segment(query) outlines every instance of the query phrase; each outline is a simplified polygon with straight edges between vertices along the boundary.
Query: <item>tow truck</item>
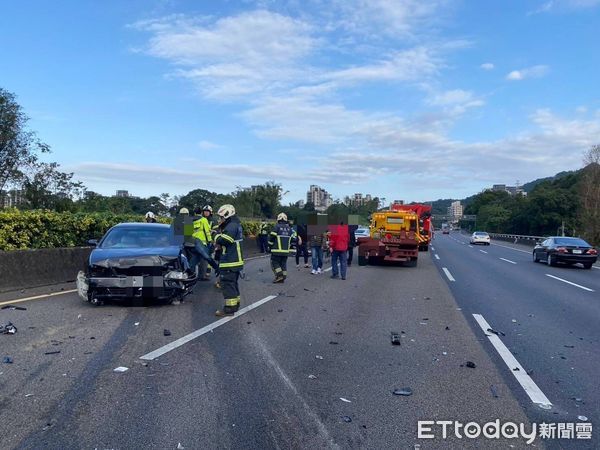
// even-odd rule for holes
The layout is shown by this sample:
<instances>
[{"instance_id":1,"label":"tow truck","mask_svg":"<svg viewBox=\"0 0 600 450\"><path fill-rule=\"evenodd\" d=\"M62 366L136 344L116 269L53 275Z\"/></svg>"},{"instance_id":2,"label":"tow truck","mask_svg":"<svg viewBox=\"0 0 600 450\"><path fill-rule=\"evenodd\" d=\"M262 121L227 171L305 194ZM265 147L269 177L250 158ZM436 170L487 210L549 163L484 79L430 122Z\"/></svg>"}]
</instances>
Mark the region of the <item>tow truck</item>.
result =
<instances>
[{"instance_id":1,"label":"tow truck","mask_svg":"<svg viewBox=\"0 0 600 450\"><path fill-rule=\"evenodd\" d=\"M418 231L419 225L419 217L414 211L406 210L389 210L372 213L370 228L370 237L358 237L357 242L359 247L358 252L358 265L363 266L385 261L396 262L405 262L407 266L414 268L417 264L419 249Z\"/></svg>"},{"instance_id":2,"label":"tow truck","mask_svg":"<svg viewBox=\"0 0 600 450\"><path fill-rule=\"evenodd\" d=\"M433 227L431 221L431 216L432 206L418 203L414 203L410 204L393 204L390 208L394 211L413 211L418 217L419 221L418 234L417 238L419 242L419 251L428 251L433 234Z\"/></svg>"}]
</instances>

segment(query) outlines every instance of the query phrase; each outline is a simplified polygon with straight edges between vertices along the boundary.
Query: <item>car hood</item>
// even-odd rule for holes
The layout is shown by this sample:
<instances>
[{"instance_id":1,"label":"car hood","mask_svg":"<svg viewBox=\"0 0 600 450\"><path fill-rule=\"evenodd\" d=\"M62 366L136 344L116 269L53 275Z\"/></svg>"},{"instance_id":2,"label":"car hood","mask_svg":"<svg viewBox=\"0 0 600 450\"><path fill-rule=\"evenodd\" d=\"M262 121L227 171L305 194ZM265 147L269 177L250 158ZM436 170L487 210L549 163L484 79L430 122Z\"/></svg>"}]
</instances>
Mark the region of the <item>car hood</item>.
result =
<instances>
[{"instance_id":1,"label":"car hood","mask_svg":"<svg viewBox=\"0 0 600 450\"><path fill-rule=\"evenodd\" d=\"M114 267L127 268L137 266L163 266L168 263L178 259L181 249L177 246L167 246L169 247L149 248L114 248L106 249L98 248L93 250L90 256L89 261L90 265L102 267Z\"/></svg>"}]
</instances>

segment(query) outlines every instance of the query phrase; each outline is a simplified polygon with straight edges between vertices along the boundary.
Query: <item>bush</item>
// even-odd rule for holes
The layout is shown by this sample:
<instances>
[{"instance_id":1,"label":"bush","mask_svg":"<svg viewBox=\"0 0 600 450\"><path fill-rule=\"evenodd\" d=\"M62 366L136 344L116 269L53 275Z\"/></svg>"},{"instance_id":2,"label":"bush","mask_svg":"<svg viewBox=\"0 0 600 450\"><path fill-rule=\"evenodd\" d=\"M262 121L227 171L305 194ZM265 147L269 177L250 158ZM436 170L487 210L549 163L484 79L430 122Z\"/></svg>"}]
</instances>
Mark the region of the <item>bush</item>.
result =
<instances>
[{"instance_id":1,"label":"bush","mask_svg":"<svg viewBox=\"0 0 600 450\"><path fill-rule=\"evenodd\" d=\"M36 210L22 211L15 209L0 210L0 250L6 251L23 249L86 246L88 240L102 237L108 229L117 224L124 222L144 222L144 216L132 214L115 214L106 212L98 213L84 213L58 212L46 210ZM242 226L245 236L255 236L258 232L260 223L252 221L243 221ZM156 217L160 223L171 223L171 218L165 217Z\"/></svg>"}]
</instances>

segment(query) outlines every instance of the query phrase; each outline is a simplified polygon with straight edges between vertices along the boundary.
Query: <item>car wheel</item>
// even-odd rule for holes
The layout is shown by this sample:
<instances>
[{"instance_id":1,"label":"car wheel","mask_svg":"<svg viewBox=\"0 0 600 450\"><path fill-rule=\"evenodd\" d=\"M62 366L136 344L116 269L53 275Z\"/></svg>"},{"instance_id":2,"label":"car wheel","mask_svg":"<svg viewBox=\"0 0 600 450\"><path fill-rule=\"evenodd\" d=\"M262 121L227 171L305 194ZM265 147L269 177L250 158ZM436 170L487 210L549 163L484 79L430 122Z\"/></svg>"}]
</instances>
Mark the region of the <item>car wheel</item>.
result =
<instances>
[{"instance_id":1,"label":"car wheel","mask_svg":"<svg viewBox=\"0 0 600 450\"><path fill-rule=\"evenodd\" d=\"M539 262L539 258L537 256L536 252L533 252L532 254L533 260L533 262L537 263Z\"/></svg>"},{"instance_id":2,"label":"car wheel","mask_svg":"<svg viewBox=\"0 0 600 450\"><path fill-rule=\"evenodd\" d=\"M547 264L550 266L555 266L556 264L555 259L552 254L551 256L550 253L547 257Z\"/></svg>"},{"instance_id":3,"label":"car wheel","mask_svg":"<svg viewBox=\"0 0 600 450\"><path fill-rule=\"evenodd\" d=\"M358 258L358 265L361 266L366 266L367 264L367 258L368 257L359 255Z\"/></svg>"},{"instance_id":4,"label":"car wheel","mask_svg":"<svg viewBox=\"0 0 600 450\"><path fill-rule=\"evenodd\" d=\"M591 269L593 264L594 263L584 263L583 266L586 269Z\"/></svg>"}]
</instances>

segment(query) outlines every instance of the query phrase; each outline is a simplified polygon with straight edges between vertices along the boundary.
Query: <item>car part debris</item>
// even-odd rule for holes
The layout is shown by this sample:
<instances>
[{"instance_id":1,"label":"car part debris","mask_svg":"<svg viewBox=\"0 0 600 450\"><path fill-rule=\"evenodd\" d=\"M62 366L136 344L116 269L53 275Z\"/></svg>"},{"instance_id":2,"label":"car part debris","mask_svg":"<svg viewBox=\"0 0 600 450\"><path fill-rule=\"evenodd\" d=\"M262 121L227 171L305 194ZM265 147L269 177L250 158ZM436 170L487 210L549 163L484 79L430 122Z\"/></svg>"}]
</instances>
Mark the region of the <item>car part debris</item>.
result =
<instances>
[{"instance_id":1,"label":"car part debris","mask_svg":"<svg viewBox=\"0 0 600 450\"><path fill-rule=\"evenodd\" d=\"M488 328L487 331L499 336L507 336L501 331L500 331L490 328Z\"/></svg>"},{"instance_id":2,"label":"car part debris","mask_svg":"<svg viewBox=\"0 0 600 450\"><path fill-rule=\"evenodd\" d=\"M27 310L27 308L19 306L11 305L6 305L1 308L3 310L9 309L14 310Z\"/></svg>"},{"instance_id":3,"label":"car part debris","mask_svg":"<svg viewBox=\"0 0 600 450\"><path fill-rule=\"evenodd\" d=\"M9 322L5 325L0 325L0 334L14 334L17 332L17 328L11 323L13 322Z\"/></svg>"},{"instance_id":4,"label":"car part debris","mask_svg":"<svg viewBox=\"0 0 600 450\"><path fill-rule=\"evenodd\" d=\"M577 402L581 402L583 400L580 398L575 397L571 398L571 399Z\"/></svg>"},{"instance_id":5,"label":"car part debris","mask_svg":"<svg viewBox=\"0 0 600 450\"><path fill-rule=\"evenodd\" d=\"M120 366L114 369L113 368L113 372L117 373L121 373L125 372L130 369L129 368L121 366Z\"/></svg>"},{"instance_id":6,"label":"car part debris","mask_svg":"<svg viewBox=\"0 0 600 450\"><path fill-rule=\"evenodd\" d=\"M329 344L332 345L338 345L339 343L335 341L330 341Z\"/></svg>"},{"instance_id":7,"label":"car part debris","mask_svg":"<svg viewBox=\"0 0 600 450\"><path fill-rule=\"evenodd\" d=\"M517 323L517 320L515 319L510 320L513 322L511 323Z\"/></svg>"},{"instance_id":8,"label":"car part debris","mask_svg":"<svg viewBox=\"0 0 600 450\"><path fill-rule=\"evenodd\" d=\"M7 356L6 355L3 359L3 363L10 364L14 363L13 362L13 359L11 357Z\"/></svg>"},{"instance_id":9,"label":"car part debris","mask_svg":"<svg viewBox=\"0 0 600 450\"><path fill-rule=\"evenodd\" d=\"M396 332L391 332L391 341L392 345L401 345L401 340L400 335Z\"/></svg>"},{"instance_id":10,"label":"car part debris","mask_svg":"<svg viewBox=\"0 0 600 450\"><path fill-rule=\"evenodd\" d=\"M405 388L399 389L394 390L393 393L394 395L403 396L409 396L413 394L412 388L406 387Z\"/></svg>"},{"instance_id":11,"label":"car part debris","mask_svg":"<svg viewBox=\"0 0 600 450\"><path fill-rule=\"evenodd\" d=\"M278 309L279 314L280 313L283 312L283 309Z\"/></svg>"},{"instance_id":12,"label":"car part debris","mask_svg":"<svg viewBox=\"0 0 600 450\"><path fill-rule=\"evenodd\" d=\"M139 323L141 322L136 322L135 321L134 326L139 326Z\"/></svg>"},{"instance_id":13,"label":"car part debris","mask_svg":"<svg viewBox=\"0 0 600 450\"><path fill-rule=\"evenodd\" d=\"M490 388L492 394L494 398L499 398L496 388L494 385L491 385Z\"/></svg>"},{"instance_id":14,"label":"car part debris","mask_svg":"<svg viewBox=\"0 0 600 450\"><path fill-rule=\"evenodd\" d=\"M514 369L513 367L513 371L520 371L520 368L519 367L515 367Z\"/></svg>"},{"instance_id":15,"label":"car part debris","mask_svg":"<svg viewBox=\"0 0 600 450\"><path fill-rule=\"evenodd\" d=\"M252 324L252 321L247 321L248 326L250 324Z\"/></svg>"},{"instance_id":16,"label":"car part debris","mask_svg":"<svg viewBox=\"0 0 600 450\"><path fill-rule=\"evenodd\" d=\"M26 399L27 398L32 396L35 394L28 393L30 394L25 394Z\"/></svg>"},{"instance_id":17,"label":"car part debris","mask_svg":"<svg viewBox=\"0 0 600 450\"><path fill-rule=\"evenodd\" d=\"M574 345L564 345L565 348L572 348L570 349L574 348Z\"/></svg>"},{"instance_id":18,"label":"car part debris","mask_svg":"<svg viewBox=\"0 0 600 450\"><path fill-rule=\"evenodd\" d=\"M312 292L316 292L307 288L304 288L305 291Z\"/></svg>"},{"instance_id":19,"label":"car part debris","mask_svg":"<svg viewBox=\"0 0 600 450\"><path fill-rule=\"evenodd\" d=\"M167 329L164 329L163 331L163 335L166 336L171 336L171 331Z\"/></svg>"},{"instance_id":20,"label":"car part debris","mask_svg":"<svg viewBox=\"0 0 600 450\"><path fill-rule=\"evenodd\" d=\"M312 374L311 374L307 377L310 379L317 379L317 376L316 376Z\"/></svg>"},{"instance_id":21,"label":"car part debris","mask_svg":"<svg viewBox=\"0 0 600 450\"><path fill-rule=\"evenodd\" d=\"M315 358L321 360L325 359L322 357L324 356L319 355L316 355Z\"/></svg>"},{"instance_id":22,"label":"car part debris","mask_svg":"<svg viewBox=\"0 0 600 450\"><path fill-rule=\"evenodd\" d=\"M56 351L51 351L43 353L46 355L58 354L62 352L59 350Z\"/></svg>"},{"instance_id":23,"label":"car part debris","mask_svg":"<svg viewBox=\"0 0 600 450\"><path fill-rule=\"evenodd\" d=\"M177 448L177 450L184 450L184 446L180 443L178 443Z\"/></svg>"},{"instance_id":24,"label":"car part debris","mask_svg":"<svg viewBox=\"0 0 600 450\"><path fill-rule=\"evenodd\" d=\"M340 400L347 403L351 403L351 401L345 398L340 397Z\"/></svg>"},{"instance_id":25,"label":"car part debris","mask_svg":"<svg viewBox=\"0 0 600 450\"><path fill-rule=\"evenodd\" d=\"M335 335L343 335L343 332L335 331L337 332L334 332Z\"/></svg>"},{"instance_id":26,"label":"car part debris","mask_svg":"<svg viewBox=\"0 0 600 450\"><path fill-rule=\"evenodd\" d=\"M446 325L445 330L449 330L451 329L447 326Z\"/></svg>"},{"instance_id":27,"label":"car part debris","mask_svg":"<svg viewBox=\"0 0 600 450\"><path fill-rule=\"evenodd\" d=\"M476 364L474 362L470 361L466 361L465 366L469 368L476 368Z\"/></svg>"},{"instance_id":28,"label":"car part debris","mask_svg":"<svg viewBox=\"0 0 600 450\"><path fill-rule=\"evenodd\" d=\"M577 420L586 421L589 419L586 416L580 415L577 418L579 419Z\"/></svg>"},{"instance_id":29,"label":"car part debris","mask_svg":"<svg viewBox=\"0 0 600 450\"><path fill-rule=\"evenodd\" d=\"M347 423L351 423L352 421L351 417L347 416L342 416L342 420Z\"/></svg>"}]
</instances>

